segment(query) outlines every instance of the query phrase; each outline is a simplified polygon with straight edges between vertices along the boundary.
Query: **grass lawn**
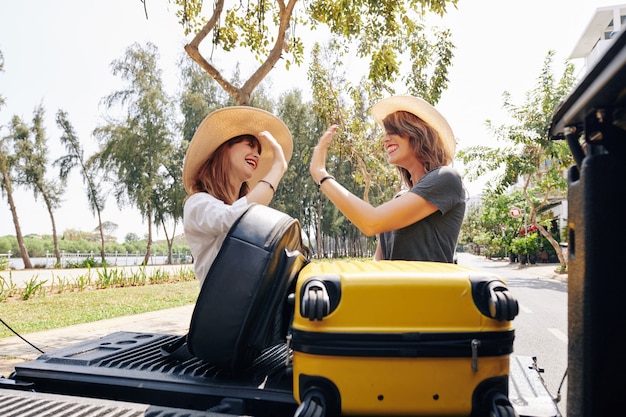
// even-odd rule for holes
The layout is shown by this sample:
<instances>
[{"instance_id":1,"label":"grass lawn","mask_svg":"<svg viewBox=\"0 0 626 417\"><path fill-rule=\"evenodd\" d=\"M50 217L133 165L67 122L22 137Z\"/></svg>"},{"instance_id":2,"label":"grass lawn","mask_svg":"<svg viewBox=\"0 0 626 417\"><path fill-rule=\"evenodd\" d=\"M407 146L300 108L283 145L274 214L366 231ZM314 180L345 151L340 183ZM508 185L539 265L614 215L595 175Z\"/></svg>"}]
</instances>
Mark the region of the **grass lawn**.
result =
<instances>
[{"instance_id":1,"label":"grass lawn","mask_svg":"<svg viewBox=\"0 0 626 417\"><path fill-rule=\"evenodd\" d=\"M0 280L0 295L5 295L0 300L0 319L19 334L24 334L106 319L182 306L195 303L200 290L199 284L191 269L181 271L171 276L159 271L149 276L139 273L125 275L111 268L108 272L79 277L73 282L56 283L54 287L44 287L37 282L26 283L29 291L14 288L5 281ZM0 321L0 339L15 335ZM313 262L326 262L333 260L325 260L313 260ZM25 292L29 297L24 297Z\"/></svg>"},{"instance_id":2,"label":"grass lawn","mask_svg":"<svg viewBox=\"0 0 626 417\"><path fill-rule=\"evenodd\" d=\"M124 287L115 287L103 289L69 292L54 294L47 293L38 295L26 300L10 298L0 303L0 318L18 333L23 334L105 319L187 305L195 302L199 292L198 280ZM0 338L15 336L4 324L0 322Z\"/></svg>"}]
</instances>

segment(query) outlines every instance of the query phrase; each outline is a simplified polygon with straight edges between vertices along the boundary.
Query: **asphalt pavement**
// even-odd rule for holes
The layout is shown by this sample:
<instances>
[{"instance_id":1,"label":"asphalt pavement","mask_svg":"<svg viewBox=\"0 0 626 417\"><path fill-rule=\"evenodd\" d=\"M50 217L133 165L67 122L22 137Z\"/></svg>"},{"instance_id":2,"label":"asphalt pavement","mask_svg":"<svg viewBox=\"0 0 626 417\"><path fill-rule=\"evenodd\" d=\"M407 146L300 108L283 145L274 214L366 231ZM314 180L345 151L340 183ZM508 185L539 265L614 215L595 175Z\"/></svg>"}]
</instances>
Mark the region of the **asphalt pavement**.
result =
<instances>
[{"instance_id":1,"label":"asphalt pavement","mask_svg":"<svg viewBox=\"0 0 626 417\"><path fill-rule=\"evenodd\" d=\"M8 377L16 364L36 359L41 353L63 348L80 342L97 338L119 331L126 331L183 335L188 331L194 304L186 306L81 324L50 330L25 334L0 339L0 376ZM70 277L83 275L86 270L17 270L12 272L13 282L25 282L36 275L41 279L63 276ZM567 274L559 274L555 271L559 264L532 264L522 267L526 275L530 275L540 279L553 279L562 281L567 280ZM179 270L181 266L191 267L189 265L159 265L145 267L148 274L157 268L175 268ZM502 264L498 266L514 269L520 269L519 264L511 264L506 260L490 260ZM459 254L459 264L463 266L463 260L474 255L466 254ZM0 277L6 278L4 273L0 271ZM0 320L2 316L0 308Z\"/></svg>"}]
</instances>

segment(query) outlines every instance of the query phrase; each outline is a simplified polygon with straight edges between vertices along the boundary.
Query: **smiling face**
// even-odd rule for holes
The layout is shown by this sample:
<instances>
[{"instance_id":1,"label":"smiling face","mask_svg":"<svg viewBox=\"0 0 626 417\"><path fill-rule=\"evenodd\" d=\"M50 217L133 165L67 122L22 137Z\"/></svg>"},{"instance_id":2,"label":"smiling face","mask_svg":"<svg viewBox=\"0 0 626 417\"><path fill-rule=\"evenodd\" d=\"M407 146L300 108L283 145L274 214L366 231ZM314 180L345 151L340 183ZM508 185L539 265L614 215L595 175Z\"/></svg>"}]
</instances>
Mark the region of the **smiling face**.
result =
<instances>
[{"instance_id":1,"label":"smiling face","mask_svg":"<svg viewBox=\"0 0 626 417\"><path fill-rule=\"evenodd\" d=\"M390 164L402 167L406 167L415 161L416 157L411 148L409 138L410 137L388 132L382 137L383 146L387 154L387 159Z\"/></svg>"},{"instance_id":2,"label":"smiling face","mask_svg":"<svg viewBox=\"0 0 626 417\"><path fill-rule=\"evenodd\" d=\"M259 141L253 136L244 136L241 140L235 141L231 144L229 144L229 159L232 170L233 179L241 183L249 180L258 166L261 152Z\"/></svg>"},{"instance_id":3,"label":"smiling face","mask_svg":"<svg viewBox=\"0 0 626 417\"><path fill-rule=\"evenodd\" d=\"M205 163L201 166L196 175L193 184L193 192L206 192L230 205L237 199L247 194L249 190L247 182L258 168L261 150L260 142L253 135L244 135L233 138L219 146Z\"/></svg>"}]
</instances>

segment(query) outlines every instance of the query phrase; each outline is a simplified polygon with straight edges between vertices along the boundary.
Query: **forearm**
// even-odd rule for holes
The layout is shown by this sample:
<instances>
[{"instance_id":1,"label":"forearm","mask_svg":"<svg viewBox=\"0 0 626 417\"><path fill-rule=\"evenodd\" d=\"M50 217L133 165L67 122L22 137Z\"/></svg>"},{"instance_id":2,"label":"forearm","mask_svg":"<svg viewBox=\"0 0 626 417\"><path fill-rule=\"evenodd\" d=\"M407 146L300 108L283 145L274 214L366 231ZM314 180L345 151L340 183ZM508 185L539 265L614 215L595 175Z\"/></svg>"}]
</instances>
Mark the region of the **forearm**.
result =
<instances>
[{"instance_id":1,"label":"forearm","mask_svg":"<svg viewBox=\"0 0 626 417\"><path fill-rule=\"evenodd\" d=\"M270 203L287 168L276 163L272 168L250 191L246 196L249 203L256 203L266 205Z\"/></svg>"},{"instance_id":2,"label":"forearm","mask_svg":"<svg viewBox=\"0 0 626 417\"><path fill-rule=\"evenodd\" d=\"M369 237L379 232L380 226L376 214L376 210L373 206L351 193L334 179L328 179L321 184L320 189L333 204L339 209L341 213L363 233Z\"/></svg>"},{"instance_id":3,"label":"forearm","mask_svg":"<svg viewBox=\"0 0 626 417\"><path fill-rule=\"evenodd\" d=\"M280 181L288 169L288 164L280 146L269 132L262 132L258 135L271 147L274 158L270 170L250 191L247 196L247 202L268 205L273 197L278 187Z\"/></svg>"}]
</instances>

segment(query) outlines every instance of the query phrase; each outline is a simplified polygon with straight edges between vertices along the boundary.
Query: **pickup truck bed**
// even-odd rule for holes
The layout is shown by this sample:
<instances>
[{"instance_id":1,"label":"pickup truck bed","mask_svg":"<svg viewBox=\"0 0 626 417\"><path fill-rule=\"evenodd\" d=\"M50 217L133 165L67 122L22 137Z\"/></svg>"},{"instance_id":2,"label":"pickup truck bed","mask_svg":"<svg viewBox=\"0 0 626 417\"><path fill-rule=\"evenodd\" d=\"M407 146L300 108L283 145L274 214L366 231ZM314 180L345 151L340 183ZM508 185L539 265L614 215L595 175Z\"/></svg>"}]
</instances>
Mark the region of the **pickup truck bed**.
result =
<instances>
[{"instance_id":1,"label":"pickup truck bed","mask_svg":"<svg viewBox=\"0 0 626 417\"><path fill-rule=\"evenodd\" d=\"M270 416L293 416L298 408L293 396L290 368L286 364L288 352L286 345L277 345L265 351L243 375L225 375L214 367L196 358L178 359L162 354L161 348L179 337L175 335L129 332L116 332L102 338L88 341L41 355L35 360L18 365L9 379L0 379L0 415L30 416L28 413L10 414L21 404L42 403L42 409L32 416L43 417L64 415L71 416L79 414L45 414L44 410L94 410L80 416L143 416L196 417L225 415ZM511 359L510 392L509 398L520 416L538 417L558 416L559 412L544 385L534 358L512 355Z\"/></svg>"}]
</instances>

